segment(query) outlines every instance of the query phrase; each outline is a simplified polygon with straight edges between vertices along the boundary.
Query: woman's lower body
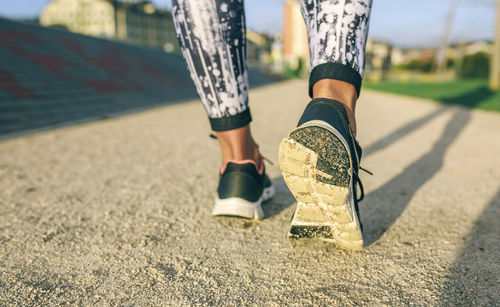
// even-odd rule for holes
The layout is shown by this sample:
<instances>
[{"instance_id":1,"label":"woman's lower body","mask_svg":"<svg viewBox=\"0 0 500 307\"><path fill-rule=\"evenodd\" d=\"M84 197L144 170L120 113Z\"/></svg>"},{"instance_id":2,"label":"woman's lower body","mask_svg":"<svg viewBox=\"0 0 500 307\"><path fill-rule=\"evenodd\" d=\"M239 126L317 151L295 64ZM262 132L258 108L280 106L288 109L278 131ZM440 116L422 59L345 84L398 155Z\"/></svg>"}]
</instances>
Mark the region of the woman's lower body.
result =
<instances>
[{"instance_id":1,"label":"woman's lower body","mask_svg":"<svg viewBox=\"0 0 500 307\"><path fill-rule=\"evenodd\" d=\"M357 203L358 199L356 185L360 184L358 175L361 150L356 140L355 105L360 90L364 65L364 52L368 30L371 0L300 0L300 7L307 27L310 55L309 97L314 98L306 107L297 127L280 144L280 165L285 180L298 202L290 231L290 238L318 237L344 248L355 249L362 247L363 243ZM216 132L222 155L222 164L214 215L230 215L251 218L263 218L261 203L273 196L272 183L265 174L263 159L250 132L251 115L248 104L248 78L246 32L243 0L172 0L172 13L179 43L188 68L209 118L212 129Z\"/></svg>"},{"instance_id":2,"label":"woman's lower body","mask_svg":"<svg viewBox=\"0 0 500 307\"><path fill-rule=\"evenodd\" d=\"M248 105L248 84L247 51L245 17L243 0L172 0L172 11L179 44L191 75L209 118L213 131L225 131L244 127L250 123L251 117ZM368 29L368 24L372 0L301 0L300 3L303 16L306 22L309 42L311 71L309 85L309 95L313 98L313 85L318 81L324 79L340 80L353 85L358 95L360 89L364 63L364 52Z\"/></svg>"}]
</instances>

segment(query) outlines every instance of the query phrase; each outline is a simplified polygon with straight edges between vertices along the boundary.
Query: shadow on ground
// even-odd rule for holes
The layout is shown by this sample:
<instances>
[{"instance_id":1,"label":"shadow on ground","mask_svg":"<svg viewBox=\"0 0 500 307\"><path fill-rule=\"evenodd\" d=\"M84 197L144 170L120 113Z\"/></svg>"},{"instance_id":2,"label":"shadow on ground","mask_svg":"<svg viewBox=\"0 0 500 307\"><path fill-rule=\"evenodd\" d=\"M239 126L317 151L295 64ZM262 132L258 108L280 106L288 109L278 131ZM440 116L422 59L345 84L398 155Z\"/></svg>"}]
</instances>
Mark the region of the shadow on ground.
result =
<instances>
[{"instance_id":1,"label":"shadow on ground","mask_svg":"<svg viewBox=\"0 0 500 307\"><path fill-rule=\"evenodd\" d=\"M366 148L365 153L370 154L389 146L414 130L419 128L445 112L453 112L452 118L448 122L441 136L430 151L414 162L398 175L381 187L367 195L365 202L361 204L361 210L365 236L365 245L371 245L376 241L392 226L408 205L414 194L441 169L446 152L469 122L471 115L469 110L459 108L452 110L442 107L404 126L382 138ZM446 102L462 102L467 101L469 107L474 107L491 96L493 92L481 88L473 90L458 96L445 98Z\"/></svg>"},{"instance_id":2,"label":"shadow on ground","mask_svg":"<svg viewBox=\"0 0 500 307\"><path fill-rule=\"evenodd\" d=\"M288 208L296 202L293 196L286 185L282 176L275 178L271 180L275 188L276 193L274 197L269 201L263 204L263 208L266 219L276 215L277 215Z\"/></svg>"},{"instance_id":3,"label":"shadow on ground","mask_svg":"<svg viewBox=\"0 0 500 307\"><path fill-rule=\"evenodd\" d=\"M7 119L0 118L0 140L18 136L28 133L37 132L98 120L104 120L116 117L159 107L187 102L196 99L200 99L191 80L189 80L188 84L184 85L185 89L174 94L164 93L143 93L139 92L131 94L123 93L115 95L107 95L90 102L84 102L86 108L84 111L68 112L67 108L72 107L70 101L64 102L64 106L60 106L51 103L51 107L47 107L46 101L40 101L39 105L35 100L32 106L20 108L6 115ZM283 81L283 79L263 73L258 67L249 67L249 84L254 88L271 84L277 82ZM184 68L182 74L187 74L187 69ZM43 116L43 121L36 117ZM183 60L179 57L179 61Z\"/></svg>"},{"instance_id":4,"label":"shadow on ground","mask_svg":"<svg viewBox=\"0 0 500 307\"><path fill-rule=\"evenodd\" d=\"M367 147L363 151L363 156L369 155L386 148L392 144L403 138L410 133L423 126L448 110L446 107L441 107L436 110L426 115L411 122L396 130L375 142Z\"/></svg>"},{"instance_id":5,"label":"shadow on ground","mask_svg":"<svg viewBox=\"0 0 500 307\"><path fill-rule=\"evenodd\" d=\"M469 121L471 116L469 111L461 109L456 109L448 122L441 136L429 152L425 154L406 168L401 173L385 184L376 190L367 195L366 200L362 205L361 210L365 236L365 243L367 246L372 244L380 238L394 223L406 208L415 193L440 170L443 165L444 157L449 147L457 138Z\"/></svg>"},{"instance_id":6,"label":"shadow on ground","mask_svg":"<svg viewBox=\"0 0 500 307\"><path fill-rule=\"evenodd\" d=\"M500 245L500 225L498 222L500 218L500 187L495 195L476 222L469 234L464 239L464 244L462 249L458 254L449 272L444 290L441 296L441 301L443 305L450 306L458 304L465 306L493 306L498 304L499 289L498 285L500 268L500 264L498 260L498 253Z\"/></svg>"},{"instance_id":7,"label":"shadow on ground","mask_svg":"<svg viewBox=\"0 0 500 307\"><path fill-rule=\"evenodd\" d=\"M26 132L45 130L66 125L112 117L168 104L178 103L198 98L195 87L181 54L166 53L161 49L123 43L38 26L15 22L0 18L0 139L15 136ZM249 67L249 83L251 87L267 85L280 79L263 72L257 67Z\"/></svg>"},{"instance_id":8,"label":"shadow on ground","mask_svg":"<svg viewBox=\"0 0 500 307\"><path fill-rule=\"evenodd\" d=\"M496 93L490 89L486 86L483 86L464 94L453 96L446 96L439 99L442 102L448 104L456 104L470 108L473 108L479 104L483 101L488 99Z\"/></svg>"}]
</instances>

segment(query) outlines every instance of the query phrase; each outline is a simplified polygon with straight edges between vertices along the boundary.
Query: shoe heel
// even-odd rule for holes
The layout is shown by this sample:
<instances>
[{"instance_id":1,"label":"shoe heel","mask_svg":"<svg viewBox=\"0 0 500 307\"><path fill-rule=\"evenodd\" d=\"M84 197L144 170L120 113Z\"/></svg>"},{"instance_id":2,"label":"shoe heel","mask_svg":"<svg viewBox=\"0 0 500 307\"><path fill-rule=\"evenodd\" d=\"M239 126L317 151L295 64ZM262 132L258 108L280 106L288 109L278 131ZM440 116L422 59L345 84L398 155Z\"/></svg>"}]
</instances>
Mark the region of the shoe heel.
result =
<instances>
[{"instance_id":1,"label":"shoe heel","mask_svg":"<svg viewBox=\"0 0 500 307\"><path fill-rule=\"evenodd\" d=\"M352 204L349 203L351 197L349 183L351 179L349 157L345 155L347 151L341 141L331 132L321 127L306 127L307 131L298 132L299 134L310 133L328 143L326 148L333 149L339 151L344 150L345 154L337 161L331 157L324 157L325 153L319 153L301 143L304 139L290 137L284 138L280 144L279 153L279 161L285 182L296 199L298 203L291 225L289 235L290 239L312 238L333 243L340 248L360 250L363 246L363 240L358 221ZM301 129L301 128L292 131L291 135ZM322 164L322 170L317 168Z\"/></svg>"},{"instance_id":2,"label":"shoe heel","mask_svg":"<svg viewBox=\"0 0 500 307\"><path fill-rule=\"evenodd\" d=\"M263 201L259 200L258 202L252 203L240 198L234 197L227 199L222 199L217 198L212 213L213 216L229 216L260 220L264 219L264 213L260 203Z\"/></svg>"}]
</instances>

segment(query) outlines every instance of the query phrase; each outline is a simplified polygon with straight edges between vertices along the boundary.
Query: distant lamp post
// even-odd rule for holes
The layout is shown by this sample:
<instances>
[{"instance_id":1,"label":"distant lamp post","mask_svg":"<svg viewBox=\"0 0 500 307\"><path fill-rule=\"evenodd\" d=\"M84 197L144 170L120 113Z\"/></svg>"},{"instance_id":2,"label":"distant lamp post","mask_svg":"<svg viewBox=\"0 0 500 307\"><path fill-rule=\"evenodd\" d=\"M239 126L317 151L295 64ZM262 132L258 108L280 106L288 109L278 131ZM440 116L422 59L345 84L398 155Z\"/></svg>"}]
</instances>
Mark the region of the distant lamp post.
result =
<instances>
[{"instance_id":1,"label":"distant lamp post","mask_svg":"<svg viewBox=\"0 0 500 307\"><path fill-rule=\"evenodd\" d=\"M436 73L438 78L442 78L445 70L446 70L447 53L449 46L449 40L453 24L458 3L458 0L453 0L449 10L448 15L446 20L445 31L443 36L441 45L437 52L436 57Z\"/></svg>"},{"instance_id":2,"label":"distant lamp post","mask_svg":"<svg viewBox=\"0 0 500 307\"><path fill-rule=\"evenodd\" d=\"M490 77L489 84L490 89L495 90L495 91L500 89L500 0L497 0L496 32L494 40L494 44L493 51L491 55Z\"/></svg>"}]
</instances>

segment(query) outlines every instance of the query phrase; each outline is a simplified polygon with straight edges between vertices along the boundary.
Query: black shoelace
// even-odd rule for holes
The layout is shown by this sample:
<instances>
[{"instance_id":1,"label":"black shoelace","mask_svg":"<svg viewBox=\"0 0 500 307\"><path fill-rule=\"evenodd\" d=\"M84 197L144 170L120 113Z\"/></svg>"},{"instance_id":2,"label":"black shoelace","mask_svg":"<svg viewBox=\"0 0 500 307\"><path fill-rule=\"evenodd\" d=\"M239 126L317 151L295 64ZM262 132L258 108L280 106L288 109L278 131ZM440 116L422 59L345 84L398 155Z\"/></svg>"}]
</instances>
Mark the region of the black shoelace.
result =
<instances>
[{"instance_id":1,"label":"black shoelace","mask_svg":"<svg viewBox=\"0 0 500 307\"><path fill-rule=\"evenodd\" d=\"M358 185L360 190L360 194L359 198L356 199L357 202L359 202L363 200L365 195L364 194L364 188L359 176L355 171L354 173L354 178L356 182L357 183L354 183ZM374 174L370 171L362 167L360 167L360 170L362 170L370 175L372 175Z\"/></svg>"},{"instance_id":2,"label":"black shoelace","mask_svg":"<svg viewBox=\"0 0 500 307\"><path fill-rule=\"evenodd\" d=\"M363 200L365 195L364 194L364 188L359 176L355 171L354 173L354 180L356 181L355 184L357 184L359 186L360 192L360 197L356 199L359 202ZM269 159L262 155L261 155L263 159L271 165L274 165L274 163ZM374 174L370 171L360 166L360 170L361 170L369 174L369 175L373 175ZM217 136L215 134L211 133L210 135L209 133L210 138L215 139L217 139Z\"/></svg>"}]
</instances>

